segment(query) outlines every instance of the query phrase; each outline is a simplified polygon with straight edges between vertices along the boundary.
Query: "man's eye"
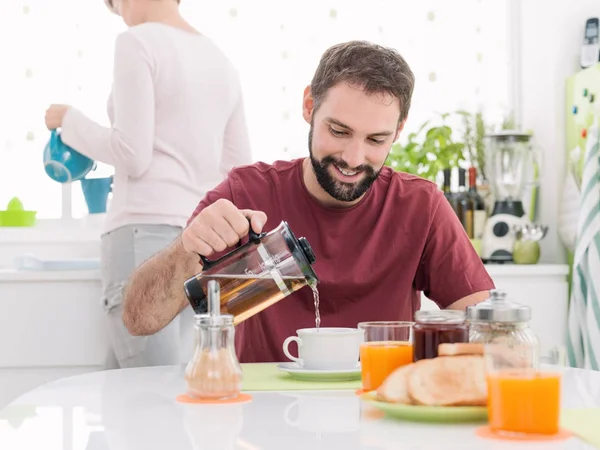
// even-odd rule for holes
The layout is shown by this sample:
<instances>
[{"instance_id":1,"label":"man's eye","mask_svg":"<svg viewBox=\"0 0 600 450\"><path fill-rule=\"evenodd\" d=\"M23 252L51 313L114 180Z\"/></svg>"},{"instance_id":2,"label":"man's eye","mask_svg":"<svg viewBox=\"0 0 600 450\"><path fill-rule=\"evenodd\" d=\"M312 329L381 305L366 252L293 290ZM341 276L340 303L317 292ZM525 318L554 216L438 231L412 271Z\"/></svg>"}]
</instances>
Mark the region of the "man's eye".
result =
<instances>
[{"instance_id":1,"label":"man's eye","mask_svg":"<svg viewBox=\"0 0 600 450\"><path fill-rule=\"evenodd\" d=\"M373 138L369 139L375 144L380 145L384 143L385 141L386 140L377 139Z\"/></svg>"},{"instance_id":2,"label":"man's eye","mask_svg":"<svg viewBox=\"0 0 600 450\"><path fill-rule=\"evenodd\" d=\"M345 136L347 133L343 131L338 130L334 129L336 128L330 127L330 130L331 134L338 137Z\"/></svg>"}]
</instances>

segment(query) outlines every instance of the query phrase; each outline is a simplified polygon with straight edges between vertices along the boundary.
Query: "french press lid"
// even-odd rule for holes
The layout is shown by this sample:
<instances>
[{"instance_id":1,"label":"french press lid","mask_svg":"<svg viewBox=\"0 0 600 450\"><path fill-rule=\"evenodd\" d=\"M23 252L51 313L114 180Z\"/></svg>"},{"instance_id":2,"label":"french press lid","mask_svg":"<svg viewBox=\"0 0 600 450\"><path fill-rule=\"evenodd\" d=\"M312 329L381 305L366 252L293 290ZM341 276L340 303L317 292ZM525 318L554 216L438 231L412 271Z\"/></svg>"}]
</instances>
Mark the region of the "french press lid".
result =
<instances>
[{"instance_id":1,"label":"french press lid","mask_svg":"<svg viewBox=\"0 0 600 450\"><path fill-rule=\"evenodd\" d=\"M495 290L490 290L490 297L484 301L476 305L468 306L466 311L468 320L484 322L492 322L513 323L524 322L531 319L531 307L507 300L507 296L506 292Z\"/></svg>"},{"instance_id":2,"label":"french press lid","mask_svg":"<svg viewBox=\"0 0 600 450\"><path fill-rule=\"evenodd\" d=\"M307 239L304 237L297 238L292 231L286 221L282 221L280 225L280 231L288 248L297 261L309 284L316 284L318 280L317 276L312 266L316 261L315 255ZM244 248L250 245L260 245L263 238L267 237L270 233L263 232L259 234L253 231L250 225L248 242L216 260L210 260L203 255L199 255L204 271L208 270L226 260L230 257L244 250Z\"/></svg>"}]
</instances>

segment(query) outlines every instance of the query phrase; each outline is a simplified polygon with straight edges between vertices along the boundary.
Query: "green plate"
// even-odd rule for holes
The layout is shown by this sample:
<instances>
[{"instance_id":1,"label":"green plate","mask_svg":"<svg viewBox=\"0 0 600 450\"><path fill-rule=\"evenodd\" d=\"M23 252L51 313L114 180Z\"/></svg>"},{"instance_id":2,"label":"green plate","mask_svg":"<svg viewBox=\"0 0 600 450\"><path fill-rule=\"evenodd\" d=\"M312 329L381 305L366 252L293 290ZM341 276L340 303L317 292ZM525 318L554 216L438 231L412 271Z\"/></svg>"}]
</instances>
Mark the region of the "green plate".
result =
<instances>
[{"instance_id":1,"label":"green plate","mask_svg":"<svg viewBox=\"0 0 600 450\"><path fill-rule=\"evenodd\" d=\"M451 407L429 406L398 404L382 402L375 399L375 392L369 392L361 396L362 400L384 412L387 416L398 419L422 422L478 422L487 420L487 408L478 406L461 406Z\"/></svg>"}]
</instances>

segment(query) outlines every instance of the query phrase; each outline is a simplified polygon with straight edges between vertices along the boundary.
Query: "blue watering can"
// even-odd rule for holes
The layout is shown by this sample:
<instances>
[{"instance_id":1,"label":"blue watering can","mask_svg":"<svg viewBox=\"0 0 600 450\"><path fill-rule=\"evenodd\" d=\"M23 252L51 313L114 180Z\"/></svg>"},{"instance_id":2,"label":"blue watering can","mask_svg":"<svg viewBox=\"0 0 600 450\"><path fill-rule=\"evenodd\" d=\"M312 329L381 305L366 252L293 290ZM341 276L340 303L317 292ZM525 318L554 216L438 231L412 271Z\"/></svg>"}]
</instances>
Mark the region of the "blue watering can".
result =
<instances>
[{"instance_id":1,"label":"blue watering can","mask_svg":"<svg viewBox=\"0 0 600 450\"><path fill-rule=\"evenodd\" d=\"M101 178L85 178L80 180L85 200L90 214L94 214L105 213L107 209L107 201L109 193L112 191L113 176L109 177Z\"/></svg>"},{"instance_id":2,"label":"blue watering can","mask_svg":"<svg viewBox=\"0 0 600 450\"><path fill-rule=\"evenodd\" d=\"M63 143L59 135L56 130L52 130L50 138L44 150L43 161L46 174L52 179L60 183L67 183L83 179L88 173L96 168L96 162L80 153Z\"/></svg>"}]
</instances>

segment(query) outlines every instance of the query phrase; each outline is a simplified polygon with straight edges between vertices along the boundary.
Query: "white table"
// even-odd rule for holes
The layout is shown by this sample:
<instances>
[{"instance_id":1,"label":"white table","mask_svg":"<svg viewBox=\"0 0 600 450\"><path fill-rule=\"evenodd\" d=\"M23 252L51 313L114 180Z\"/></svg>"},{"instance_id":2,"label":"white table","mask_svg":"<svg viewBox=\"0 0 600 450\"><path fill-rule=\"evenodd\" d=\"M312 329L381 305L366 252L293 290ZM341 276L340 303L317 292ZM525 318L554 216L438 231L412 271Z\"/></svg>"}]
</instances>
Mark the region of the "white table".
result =
<instances>
[{"instance_id":1,"label":"white table","mask_svg":"<svg viewBox=\"0 0 600 450\"><path fill-rule=\"evenodd\" d=\"M380 449L461 449L525 449L580 450L592 448L576 438L565 441L545 443L521 443L485 440L474 435L475 425L447 425L414 423L369 417L369 408L350 391L251 392L253 399L251 403L222 405L179 404L174 398L185 391L183 376L184 366L173 366L96 372L59 380L40 387L19 397L0 412L0 449L5 450L199 450L223 450L227 449L266 450L325 449L329 450ZM563 387L563 406L568 407L600 407L600 372L566 369Z\"/></svg>"}]
</instances>

